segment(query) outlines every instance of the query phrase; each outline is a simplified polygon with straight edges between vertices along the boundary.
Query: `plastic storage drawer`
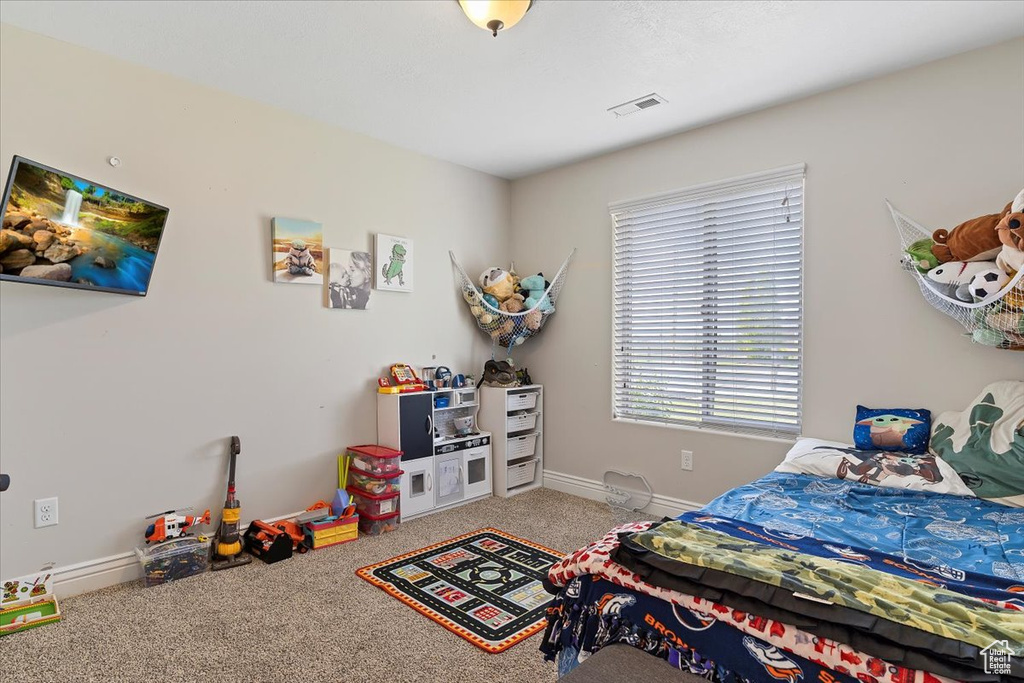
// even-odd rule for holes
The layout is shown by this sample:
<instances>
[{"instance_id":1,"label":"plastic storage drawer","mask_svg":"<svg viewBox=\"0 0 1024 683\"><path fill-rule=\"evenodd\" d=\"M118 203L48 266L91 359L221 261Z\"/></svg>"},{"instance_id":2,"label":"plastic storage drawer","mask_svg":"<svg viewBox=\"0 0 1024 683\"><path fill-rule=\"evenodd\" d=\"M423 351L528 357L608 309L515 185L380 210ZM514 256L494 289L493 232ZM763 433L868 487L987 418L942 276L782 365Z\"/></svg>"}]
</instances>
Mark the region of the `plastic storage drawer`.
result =
<instances>
[{"instance_id":1,"label":"plastic storage drawer","mask_svg":"<svg viewBox=\"0 0 1024 683\"><path fill-rule=\"evenodd\" d=\"M349 471L347 485L362 492L377 495L396 493L400 492L400 477L403 472L400 470L386 474L374 475L367 473L352 467Z\"/></svg>"},{"instance_id":2,"label":"plastic storage drawer","mask_svg":"<svg viewBox=\"0 0 1024 683\"><path fill-rule=\"evenodd\" d=\"M507 432L513 432L518 431L531 430L535 428L539 413L521 413L507 416Z\"/></svg>"},{"instance_id":3,"label":"plastic storage drawer","mask_svg":"<svg viewBox=\"0 0 1024 683\"><path fill-rule=\"evenodd\" d=\"M143 570L145 587L151 587L207 571L209 566L210 540L205 537L186 536L161 542L156 545L143 548L136 548L135 552Z\"/></svg>"},{"instance_id":4,"label":"plastic storage drawer","mask_svg":"<svg viewBox=\"0 0 1024 683\"><path fill-rule=\"evenodd\" d=\"M517 486L534 482L538 460L531 460L515 465L507 467L507 488L511 488Z\"/></svg>"},{"instance_id":5,"label":"plastic storage drawer","mask_svg":"<svg viewBox=\"0 0 1024 683\"><path fill-rule=\"evenodd\" d=\"M536 440L540 434L535 433L512 437L507 439L506 458L508 460L532 456L535 452L536 448Z\"/></svg>"},{"instance_id":6,"label":"plastic storage drawer","mask_svg":"<svg viewBox=\"0 0 1024 683\"><path fill-rule=\"evenodd\" d=\"M378 445L349 446L347 453L351 459L351 465L364 472L376 476L400 472L402 452Z\"/></svg>"},{"instance_id":7,"label":"plastic storage drawer","mask_svg":"<svg viewBox=\"0 0 1024 683\"><path fill-rule=\"evenodd\" d=\"M529 392L510 394L507 397L507 410L523 410L535 408L538 398L538 392Z\"/></svg>"},{"instance_id":8,"label":"plastic storage drawer","mask_svg":"<svg viewBox=\"0 0 1024 683\"><path fill-rule=\"evenodd\" d=\"M346 490L351 494L357 510L361 515L384 516L398 511L399 505L399 494L395 493L380 495L375 495L366 493L355 488L350 487Z\"/></svg>"},{"instance_id":9,"label":"plastic storage drawer","mask_svg":"<svg viewBox=\"0 0 1024 683\"><path fill-rule=\"evenodd\" d=\"M400 525L400 512L395 512L388 515L380 516L361 514L358 522L359 531L367 535L377 535L395 530Z\"/></svg>"}]
</instances>

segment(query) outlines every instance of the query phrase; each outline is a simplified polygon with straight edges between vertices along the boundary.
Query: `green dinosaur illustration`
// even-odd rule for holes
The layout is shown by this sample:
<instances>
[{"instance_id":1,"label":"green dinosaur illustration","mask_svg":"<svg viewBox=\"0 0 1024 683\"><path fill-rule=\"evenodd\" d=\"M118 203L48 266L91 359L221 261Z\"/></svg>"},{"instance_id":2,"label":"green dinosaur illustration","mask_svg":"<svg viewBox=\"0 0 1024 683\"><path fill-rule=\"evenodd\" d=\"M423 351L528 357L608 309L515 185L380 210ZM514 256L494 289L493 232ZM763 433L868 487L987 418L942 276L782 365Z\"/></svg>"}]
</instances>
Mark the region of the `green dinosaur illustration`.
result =
<instances>
[{"instance_id":1,"label":"green dinosaur illustration","mask_svg":"<svg viewBox=\"0 0 1024 683\"><path fill-rule=\"evenodd\" d=\"M1000 498L1020 494L1024 489L1024 425L1016 430L1013 441L1006 452L995 452L992 440L993 425L1003 416L1004 410L996 405L993 394L989 393L972 408L969 418L970 434L960 450L955 450L953 445L954 427L941 423L936 423L930 446L932 451L951 465L977 496L984 498Z\"/></svg>"},{"instance_id":2,"label":"green dinosaur illustration","mask_svg":"<svg viewBox=\"0 0 1024 683\"><path fill-rule=\"evenodd\" d=\"M390 261L383 267L382 272L386 284L390 285L393 278L397 277L399 281L399 286L404 286L404 278L403 269L405 264L406 248L400 244L395 244L392 249Z\"/></svg>"}]
</instances>

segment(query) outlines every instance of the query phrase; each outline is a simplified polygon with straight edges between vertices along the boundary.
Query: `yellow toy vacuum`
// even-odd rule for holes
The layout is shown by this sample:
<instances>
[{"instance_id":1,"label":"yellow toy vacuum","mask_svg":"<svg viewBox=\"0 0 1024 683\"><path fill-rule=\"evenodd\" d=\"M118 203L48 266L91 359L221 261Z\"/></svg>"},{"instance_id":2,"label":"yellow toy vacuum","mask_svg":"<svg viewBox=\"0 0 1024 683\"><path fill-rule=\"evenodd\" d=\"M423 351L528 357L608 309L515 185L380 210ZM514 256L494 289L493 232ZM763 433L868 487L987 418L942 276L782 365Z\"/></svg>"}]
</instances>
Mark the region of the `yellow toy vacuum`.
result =
<instances>
[{"instance_id":1,"label":"yellow toy vacuum","mask_svg":"<svg viewBox=\"0 0 1024 683\"><path fill-rule=\"evenodd\" d=\"M227 495L222 515L222 520L217 533L212 565L213 571L244 565L253 561L251 556L242 554L242 545L239 533L239 523L241 511L240 503L235 496L235 474L236 458L240 451L240 440L238 436L231 436L231 451L229 477L227 491Z\"/></svg>"}]
</instances>

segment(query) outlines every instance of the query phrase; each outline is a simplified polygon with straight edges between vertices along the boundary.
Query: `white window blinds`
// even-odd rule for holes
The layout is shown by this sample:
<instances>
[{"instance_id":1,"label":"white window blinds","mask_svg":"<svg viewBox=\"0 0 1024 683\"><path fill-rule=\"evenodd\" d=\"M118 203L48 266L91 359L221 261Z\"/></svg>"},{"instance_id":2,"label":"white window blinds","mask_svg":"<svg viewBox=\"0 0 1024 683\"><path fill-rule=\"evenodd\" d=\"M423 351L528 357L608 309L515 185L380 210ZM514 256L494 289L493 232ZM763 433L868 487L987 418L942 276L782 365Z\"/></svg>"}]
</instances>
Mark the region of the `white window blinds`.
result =
<instances>
[{"instance_id":1,"label":"white window blinds","mask_svg":"<svg viewBox=\"0 0 1024 683\"><path fill-rule=\"evenodd\" d=\"M799 435L801 420L802 328L802 245L804 164L799 165L610 206L614 227L613 252L613 412L616 419L776 437Z\"/></svg>"}]
</instances>

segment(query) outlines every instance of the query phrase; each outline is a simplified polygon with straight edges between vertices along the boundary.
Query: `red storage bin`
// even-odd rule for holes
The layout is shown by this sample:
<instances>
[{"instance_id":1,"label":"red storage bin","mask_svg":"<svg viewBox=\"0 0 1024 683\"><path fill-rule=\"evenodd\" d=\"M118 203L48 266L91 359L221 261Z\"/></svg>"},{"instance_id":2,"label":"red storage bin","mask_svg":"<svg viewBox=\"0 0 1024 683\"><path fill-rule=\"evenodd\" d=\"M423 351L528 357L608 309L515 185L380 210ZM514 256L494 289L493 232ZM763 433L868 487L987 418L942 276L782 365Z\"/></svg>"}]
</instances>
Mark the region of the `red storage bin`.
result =
<instances>
[{"instance_id":1,"label":"red storage bin","mask_svg":"<svg viewBox=\"0 0 1024 683\"><path fill-rule=\"evenodd\" d=\"M397 529L400 523L400 512L395 512L388 515L381 516L377 516L366 514L360 514L358 526L359 531L367 535L377 535Z\"/></svg>"},{"instance_id":2,"label":"red storage bin","mask_svg":"<svg viewBox=\"0 0 1024 683\"><path fill-rule=\"evenodd\" d=\"M400 472L402 452L378 445L363 445L361 446L351 446L346 449L351 460L350 464L363 472L377 476L396 472Z\"/></svg>"},{"instance_id":3,"label":"red storage bin","mask_svg":"<svg viewBox=\"0 0 1024 683\"><path fill-rule=\"evenodd\" d=\"M353 487L348 487L347 489L356 505L357 511L362 515L385 516L399 511L399 493L394 493L378 495L370 494Z\"/></svg>"}]
</instances>

